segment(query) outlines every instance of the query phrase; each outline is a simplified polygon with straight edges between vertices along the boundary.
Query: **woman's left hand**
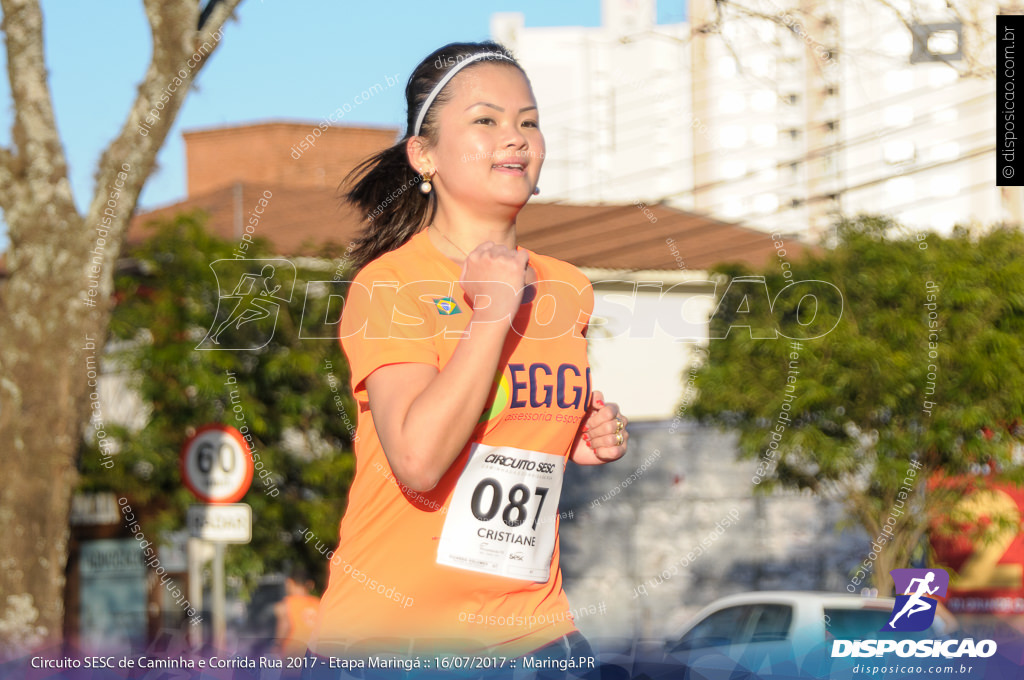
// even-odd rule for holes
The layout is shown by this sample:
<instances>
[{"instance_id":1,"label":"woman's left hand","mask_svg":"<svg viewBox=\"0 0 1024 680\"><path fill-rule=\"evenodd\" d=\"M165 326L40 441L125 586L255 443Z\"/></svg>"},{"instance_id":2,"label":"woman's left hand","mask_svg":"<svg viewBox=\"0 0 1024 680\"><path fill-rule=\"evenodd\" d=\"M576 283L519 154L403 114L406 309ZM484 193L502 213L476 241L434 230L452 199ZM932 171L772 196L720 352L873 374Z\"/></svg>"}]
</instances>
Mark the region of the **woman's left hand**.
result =
<instances>
[{"instance_id":1,"label":"woman's left hand","mask_svg":"<svg viewBox=\"0 0 1024 680\"><path fill-rule=\"evenodd\" d=\"M625 428L628 421L625 416L621 415L617 404L604 402L603 393L594 390L592 404L582 422L579 441L571 457L576 463L586 465L601 464L617 460L623 456L626 452L629 435Z\"/></svg>"}]
</instances>

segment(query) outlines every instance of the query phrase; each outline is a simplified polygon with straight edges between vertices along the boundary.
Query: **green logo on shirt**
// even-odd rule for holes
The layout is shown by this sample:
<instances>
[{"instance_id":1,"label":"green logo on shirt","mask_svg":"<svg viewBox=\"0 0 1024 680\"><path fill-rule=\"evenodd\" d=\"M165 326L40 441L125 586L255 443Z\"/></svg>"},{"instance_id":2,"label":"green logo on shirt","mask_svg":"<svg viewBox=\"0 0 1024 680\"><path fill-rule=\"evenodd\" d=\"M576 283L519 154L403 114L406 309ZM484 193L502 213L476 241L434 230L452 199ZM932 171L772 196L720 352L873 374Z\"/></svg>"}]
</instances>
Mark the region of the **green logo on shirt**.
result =
<instances>
[{"instance_id":1,"label":"green logo on shirt","mask_svg":"<svg viewBox=\"0 0 1024 680\"><path fill-rule=\"evenodd\" d=\"M503 371L499 369L496 374L493 384L494 399L487 405L486 405L478 423L488 423L493 420L504 411L507 406L509 401L510 389L509 382Z\"/></svg>"}]
</instances>

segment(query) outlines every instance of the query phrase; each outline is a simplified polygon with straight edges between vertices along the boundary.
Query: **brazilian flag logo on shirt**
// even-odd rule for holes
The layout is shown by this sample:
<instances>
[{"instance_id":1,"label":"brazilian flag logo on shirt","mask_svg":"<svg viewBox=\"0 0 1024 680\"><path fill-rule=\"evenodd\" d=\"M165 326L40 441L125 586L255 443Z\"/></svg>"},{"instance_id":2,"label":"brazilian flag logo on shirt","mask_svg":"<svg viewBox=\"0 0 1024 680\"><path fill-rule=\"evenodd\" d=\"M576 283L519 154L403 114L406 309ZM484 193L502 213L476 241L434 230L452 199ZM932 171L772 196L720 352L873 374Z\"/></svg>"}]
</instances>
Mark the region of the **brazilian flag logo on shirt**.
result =
<instances>
[{"instance_id":1,"label":"brazilian flag logo on shirt","mask_svg":"<svg viewBox=\"0 0 1024 680\"><path fill-rule=\"evenodd\" d=\"M452 315L460 313L461 310L455 301L450 297L444 297L440 298L435 298L434 303L438 311L442 315Z\"/></svg>"}]
</instances>

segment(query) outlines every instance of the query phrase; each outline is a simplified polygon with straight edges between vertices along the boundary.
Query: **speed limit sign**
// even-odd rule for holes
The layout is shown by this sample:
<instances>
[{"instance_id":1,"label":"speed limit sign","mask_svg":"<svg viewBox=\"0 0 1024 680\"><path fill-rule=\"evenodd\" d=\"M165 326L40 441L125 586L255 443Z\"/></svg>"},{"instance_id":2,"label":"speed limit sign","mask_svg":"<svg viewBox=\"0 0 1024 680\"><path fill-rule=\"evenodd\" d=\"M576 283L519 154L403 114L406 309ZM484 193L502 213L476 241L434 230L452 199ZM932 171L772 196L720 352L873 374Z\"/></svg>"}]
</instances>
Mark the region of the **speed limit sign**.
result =
<instances>
[{"instance_id":1,"label":"speed limit sign","mask_svg":"<svg viewBox=\"0 0 1024 680\"><path fill-rule=\"evenodd\" d=\"M211 503L234 503L243 497L250 487L253 474L253 462L251 452L243 436L236 428L221 424L209 424L200 428L183 445L181 459L181 470L184 483L200 501Z\"/></svg>"}]
</instances>

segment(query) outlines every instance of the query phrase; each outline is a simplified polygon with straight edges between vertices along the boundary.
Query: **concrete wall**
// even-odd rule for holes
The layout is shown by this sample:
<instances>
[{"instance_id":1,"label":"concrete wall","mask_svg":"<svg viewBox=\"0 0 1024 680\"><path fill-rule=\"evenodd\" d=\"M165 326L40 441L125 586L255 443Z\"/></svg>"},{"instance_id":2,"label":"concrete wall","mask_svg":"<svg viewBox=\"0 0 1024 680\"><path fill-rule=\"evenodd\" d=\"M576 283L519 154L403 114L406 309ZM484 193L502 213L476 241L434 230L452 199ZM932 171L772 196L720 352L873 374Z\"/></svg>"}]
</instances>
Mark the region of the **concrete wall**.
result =
<instances>
[{"instance_id":1,"label":"concrete wall","mask_svg":"<svg viewBox=\"0 0 1024 680\"><path fill-rule=\"evenodd\" d=\"M580 609L597 608L599 612L577 617L577 624L587 636L631 635L634 629L643 637L664 635L688 621L702 607L720 597L743 591L784 589L844 592L852 566L864 559L869 549L867 536L855 526L842 533L843 507L837 502L788 493L754 496L751 478L757 463L736 460L736 436L686 420L630 425L630 450L624 460L598 467L569 466L562 493L561 562L571 606Z\"/></svg>"}]
</instances>

